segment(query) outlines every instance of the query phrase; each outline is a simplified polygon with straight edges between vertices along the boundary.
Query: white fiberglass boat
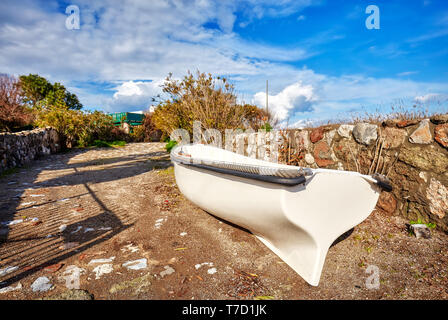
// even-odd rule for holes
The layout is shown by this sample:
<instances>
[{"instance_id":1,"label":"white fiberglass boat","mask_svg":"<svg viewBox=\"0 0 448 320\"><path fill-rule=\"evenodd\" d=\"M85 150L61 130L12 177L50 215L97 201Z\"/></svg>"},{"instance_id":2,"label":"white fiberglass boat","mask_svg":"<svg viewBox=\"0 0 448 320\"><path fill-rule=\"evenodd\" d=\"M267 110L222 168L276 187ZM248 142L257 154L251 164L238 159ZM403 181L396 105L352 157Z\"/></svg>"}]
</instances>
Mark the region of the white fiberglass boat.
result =
<instances>
[{"instance_id":1,"label":"white fiberglass boat","mask_svg":"<svg viewBox=\"0 0 448 320\"><path fill-rule=\"evenodd\" d=\"M381 189L391 190L390 184L383 176L375 175L371 176L349 171L304 168L279 164L251 158L218 148L200 144L178 146L171 151L171 158L174 164L176 182L181 192L191 201L209 213L250 230L257 238L275 253L311 285L318 285L327 252L332 243L341 235L366 219L370 214L376 205Z\"/></svg>"}]
</instances>

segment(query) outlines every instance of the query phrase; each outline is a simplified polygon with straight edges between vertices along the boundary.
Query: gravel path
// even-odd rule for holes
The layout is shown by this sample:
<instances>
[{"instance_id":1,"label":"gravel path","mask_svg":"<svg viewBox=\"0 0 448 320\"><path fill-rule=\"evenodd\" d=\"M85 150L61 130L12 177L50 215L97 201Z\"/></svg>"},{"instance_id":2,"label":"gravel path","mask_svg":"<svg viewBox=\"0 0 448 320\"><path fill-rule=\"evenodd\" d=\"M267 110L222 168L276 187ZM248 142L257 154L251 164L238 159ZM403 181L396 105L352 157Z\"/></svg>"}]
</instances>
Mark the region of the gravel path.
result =
<instances>
[{"instance_id":1,"label":"gravel path","mask_svg":"<svg viewBox=\"0 0 448 320\"><path fill-rule=\"evenodd\" d=\"M210 215L193 205L180 194L176 186L168 155L160 143L134 143L121 148L102 148L80 149L46 157L0 179L0 299L170 299L251 299L255 298L296 299L448 299L448 235L432 230L432 239L417 239L408 233L405 220L399 217L391 217L377 210L364 222L338 240L329 250L319 287L311 287L250 233ZM374 280L374 271L378 271L378 284Z\"/></svg>"}]
</instances>

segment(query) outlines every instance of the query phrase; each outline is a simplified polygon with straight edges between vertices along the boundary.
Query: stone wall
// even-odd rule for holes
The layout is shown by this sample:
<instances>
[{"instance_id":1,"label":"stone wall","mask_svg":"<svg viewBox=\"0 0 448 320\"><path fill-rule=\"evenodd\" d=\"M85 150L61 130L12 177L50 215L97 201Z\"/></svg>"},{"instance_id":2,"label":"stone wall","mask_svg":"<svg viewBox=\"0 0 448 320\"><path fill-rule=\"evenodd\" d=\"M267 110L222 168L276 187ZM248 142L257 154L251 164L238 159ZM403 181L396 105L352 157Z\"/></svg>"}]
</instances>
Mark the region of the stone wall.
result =
<instances>
[{"instance_id":1,"label":"stone wall","mask_svg":"<svg viewBox=\"0 0 448 320\"><path fill-rule=\"evenodd\" d=\"M58 133L52 128L51 127L39 129L14 133L0 133L0 172L15 167L22 166L39 156L57 152L61 149Z\"/></svg>"},{"instance_id":2,"label":"stone wall","mask_svg":"<svg viewBox=\"0 0 448 320\"><path fill-rule=\"evenodd\" d=\"M420 219L426 222L434 222L440 229L448 231L448 113L423 120L389 120L380 124L360 123L353 125L344 124L340 125L329 125L315 128L296 130L290 130L283 132L283 143L279 148L280 162L309 167L356 171L366 174L380 173L386 175L390 179L393 186L393 192L383 192L377 206L386 213L392 215L401 215L410 220Z\"/></svg>"}]
</instances>

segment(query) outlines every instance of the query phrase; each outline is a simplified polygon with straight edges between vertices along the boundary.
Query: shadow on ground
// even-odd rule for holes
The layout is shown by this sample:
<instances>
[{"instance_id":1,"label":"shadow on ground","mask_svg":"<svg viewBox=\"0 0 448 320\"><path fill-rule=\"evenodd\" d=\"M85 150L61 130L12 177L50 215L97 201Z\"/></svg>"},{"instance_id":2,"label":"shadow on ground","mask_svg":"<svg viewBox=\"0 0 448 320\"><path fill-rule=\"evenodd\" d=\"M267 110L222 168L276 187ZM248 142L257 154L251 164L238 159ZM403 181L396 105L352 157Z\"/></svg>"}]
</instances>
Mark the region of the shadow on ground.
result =
<instances>
[{"instance_id":1,"label":"shadow on ground","mask_svg":"<svg viewBox=\"0 0 448 320\"><path fill-rule=\"evenodd\" d=\"M95 191L93 185L135 176L153 170L165 168L171 165L165 152L147 152L119 157L89 159L85 161L75 161L92 149L81 149L42 158L13 174L0 178L0 288L8 286L48 266L53 265L109 239L132 226L135 221L126 211L116 207L108 207ZM61 189L70 191L68 196L58 200ZM85 198L91 199L87 207L79 203L86 203ZM37 200L24 202L23 198L29 198ZM100 147L95 155L103 151ZM29 191L35 194L29 195Z\"/></svg>"}]
</instances>

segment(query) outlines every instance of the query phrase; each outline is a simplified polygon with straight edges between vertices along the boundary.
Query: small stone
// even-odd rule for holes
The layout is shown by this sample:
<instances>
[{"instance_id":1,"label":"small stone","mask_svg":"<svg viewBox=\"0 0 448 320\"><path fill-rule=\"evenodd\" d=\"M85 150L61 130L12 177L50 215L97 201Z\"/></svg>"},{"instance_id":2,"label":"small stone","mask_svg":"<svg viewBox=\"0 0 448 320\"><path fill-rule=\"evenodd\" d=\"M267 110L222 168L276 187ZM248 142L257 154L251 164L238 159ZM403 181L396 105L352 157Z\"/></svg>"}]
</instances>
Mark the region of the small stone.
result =
<instances>
[{"instance_id":1,"label":"small stone","mask_svg":"<svg viewBox=\"0 0 448 320\"><path fill-rule=\"evenodd\" d=\"M50 290L53 286L48 278L43 276L36 279L31 286L32 291L35 292L44 292Z\"/></svg>"},{"instance_id":2,"label":"small stone","mask_svg":"<svg viewBox=\"0 0 448 320\"><path fill-rule=\"evenodd\" d=\"M208 275L209 274L213 274L217 272L217 269L215 268L211 268L207 270Z\"/></svg>"},{"instance_id":3,"label":"small stone","mask_svg":"<svg viewBox=\"0 0 448 320\"><path fill-rule=\"evenodd\" d=\"M322 127L318 128L316 128L311 131L310 136L310 141L313 143L315 143L322 139L324 135L324 132Z\"/></svg>"},{"instance_id":4,"label":"small stone","mask_svg":"<svg viewBox=\"0 0 448 320\"><path fill-rule=\"evenodd\" d=\"M398 128L403 128L413 125L417 124L419 122L416 120L398 120L396 124Z\"/></svg>"},{"instance_id":5,"label":"small stone","mask_svg":"<svg viewBox=\"0 0 448 320\"><path fill-rule=\"evenodd\" d=\"M410 227L416 238L421 238L430 239L431 237L431 232L427 225L423 224L412 224Z\"/></svg>"},{"instance_id":6,"label":"small stone","mask_svg":"<svg viewBox=\"0 0 448 320\"><path fill-rule=\"evenodd\" d=\"M389 214L393 214L395 212L397 205L397 201L392 193L388 192L382 192L377 203L377 207Z\"/></svg>"},{"instance_id":7,"label":"small stone","mask_svg":"<svg viewBox=\"0 0 448 320\"><path fill-rule=\"evenodd\" d=\"M369 145L377 139L377 126L373 124L365 123L359 123L357 124L356 124L353 130L353 135L355 139L358 143L363 144L368 146Z\"/></svg>"},{"instance_id":8,"label":"small stone","mask_svg":"<svg viewBox=\"0 0 448 320\"><path fill-rule=\"evenodd\" d=\"M80 287L80 275L85 274L86 270L75 265L69 265L64 271L60 277L59 276L60 281L65 282L66 287L69 289L79 289Z\"/></svg>"},{"instance_id":9,"label":"small stone","mask_svg":"<svg viewBox=\"0 0 448 320\"><path fill-rule=\"evenodd\" d=\"M9 266L7 267L6 267L2 269L0 269L0 277L13 272L15 271L20 267L14 266Z\"/></svg>"},{"instance_id":10,"label":"small stone","mask_svg":"<svg viewBox=\"0 0 448 320\"><path fill-rule=\"evenodd\" d=\"M390 127L386 127L383 131L384 143L384 145L383 145L385 149L391 149L400 147L404 142L407 135L407 132L403 129L399 129Z\"/></svg>"},{"instance_id":11,"label":"small stone","mask_svg":"<svg viewBox=\"0 0 448 320\"><path fill-rule=\"evenodd\" d=\"M132 261L129 261L122 264L122 266L128 268L126 269L134 270L138 270L147 268L147 259L145 258L136 260Z\"/></svg>"},{"instance_id":12,"label":"small stone","mask_svg":"<svg viewBox=\"0 0 448 320\"><path fill-rule=\"evenodd\" d=\"M432 136L430 131L429 120L430 119L425 119L420 122L420 124L417 129L413 132L409 138L409 142L416 144L430 144L432 141Z\"/></svg>"},{"instance_id":13,"label":"small stone","mask_svg":"<svg viewBox=\"0 0 448 320\"><path fill-rule=\"evenodd\" d=\"M423 171L419 173L419 177L426 183L428 182L428 176L427 172L423 172Z\"/></svg>"},{"instance_id":14,"label":"small stone","mask_svg":"<svg viewBox=\"0 0 448 320\"><path fill-rule=\"evenodd\" d=\"M335 135L337 131L338 130L335 129L328 131L324 134L324 138L328 145L331 146L332 143Z\"/></svg>"},{"instance_id":15,"label":"small stone","mask_svg":"<svg viewBox=\"0 0 448 320\"><path fill-rule=\"evenodd\" d=\"M94 271L96 276L95 279L100 279L101 276L105 274L107 274L113 272L113 268L112 264L102 264L93 269L93 273Z\"/></svg>"},{"instance_id":16,"label":"small stone","mask_svg":"<svg viewBox=\"0 0 448 320\"><path fill-rule=\"evenodd\" d=\"M314 158L316 163L319 167L325 167L334 163L331 156L331 151L328 145L325 141L319 141L315 146L313 154L314 154Z\"/></svg>"},{"instance_id":17,"label":"small stone","mask_svg":"<svg viewBox=\"0 0 448 320\"><path fill-rule=\"evenodd\" d=\"M22 289L22 284L20 282L15 286L10 286L2 288L0 288L0 294Z\"/></svg>"},{"instance_id":18,"label":"small stone","mask_svg":"<svg viewBox=\"0 0 448 320\"><path fill-rule=\"evenodd\" d=\"M160 271L160 275L163 279L164 276L169 275L175 272L175 268L174 270L173 268L169 266L165 266L164 268L165 270L161 272Z\"/></svg>"},{"instance_id":19,"label":"small stone","mask_svg":"<svg viewBox=\"0 0 448 320\"><path fill-rule=\"evenodd\" d=\"M443 219L448 212L448 189L439 181L433 178L431 178L429 187L427 189L427 195L426 193L427 198L430 202L429 206L431 213L435 215L441 219Z\"/></svg>"},{"instance_id":20,"label":"small stone","mask_svg":"<svg viewBox=\"0 0 448 320\"><path fill-rule=\"evenodd\" d=\"M448 149L448 123L444 123L446 124L441 124L436 126L434 130L435 136L435 140L442 146Z\"/></svg>"},{"instance_id":21,"label":"small stone","mask_svg":"<svg viewBox=\"0 0 448 320\"><path fill-rule=\"evenodd\" d=\"M309 131L305 130L301 130L295 132L296 145L298 149L301 149L308 150L310 145L309 135Z\"/></svg>"},{"instance_id":22,"label":"small stone","mask_svg":"<svg viewBox=\"0 0 448 320\"><path fill-rule=\"evenodd\" d=\"M340 126L337 131L340 136L344 138L350 138L353 130L354 129L354 125L344 124Z\"/></svg>"},{"instance_id":23,"label":"small stone","mask_svg":"<svg viewBox=\"0 0 448 320\"><path fill-rule=\"evenodd\" d=\"M128 251L132 253L138 252L139 250L139 248L138 247L133 245L134 244L129 244L120 249L122 252L126 252Z\"/></svg>"},{"instance_id":24,"label":"small stone","mask_svg":"<svg viewBox=\"0 0 448 320\"><path fill-rule=\"evenodd\" d=\"M104 263L108 263L113 262L113 261L115 258L115 256L113 256L109 258L93 259L87 264L89 265L100 264Z\"/></svg>"},{"instance_id":25,"label":"small stone","mask_svg":"<svg viewBox=\"0 0 448 320\"><path fill-rule=\"evenodd\" d=\"M315 159L314 158L311 154L307 153L305 156L305 162L310 165L314 164L315 163Z\"/></svg>"},{"instance_id":26,"label":"small stone","mask_svg":"<svg viewBox=\"0 0 448 320\"><path fill-rule=\"evenodd\" d=\"M46 267L43 269L48 272L53 273L57 272L58 270L62 268L63 264L59 263L58 264L54 264Z\"/></svg>"}]
</instances>

